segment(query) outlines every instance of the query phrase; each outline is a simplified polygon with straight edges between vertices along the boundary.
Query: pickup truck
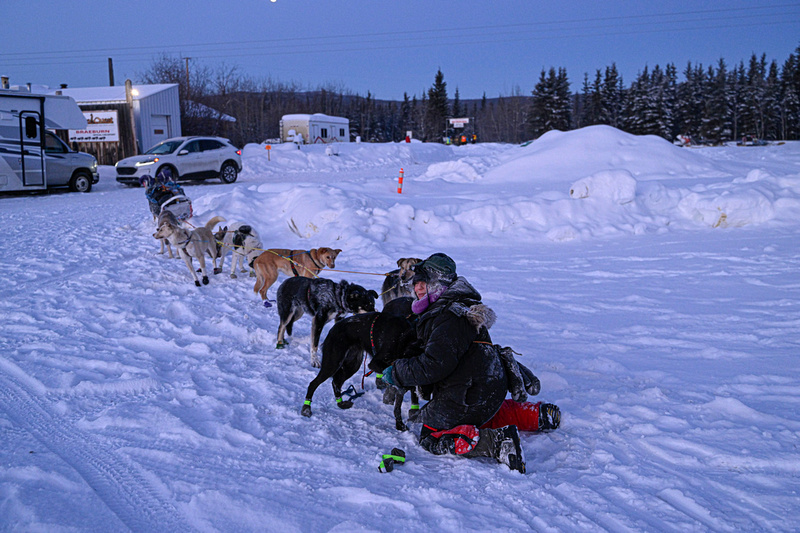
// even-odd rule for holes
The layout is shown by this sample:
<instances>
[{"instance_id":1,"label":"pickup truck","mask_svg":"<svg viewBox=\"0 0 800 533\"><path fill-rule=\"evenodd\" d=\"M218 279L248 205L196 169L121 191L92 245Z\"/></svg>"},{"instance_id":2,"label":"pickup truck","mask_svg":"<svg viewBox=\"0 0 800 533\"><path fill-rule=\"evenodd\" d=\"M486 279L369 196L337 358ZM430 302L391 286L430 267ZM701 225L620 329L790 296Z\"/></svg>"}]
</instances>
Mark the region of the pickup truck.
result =
<instances>
[{"instance_id":1,"label":"pickup truck","mask_svg":"<svg viewBox=\"0 0 800 533\"><path fill-rule=\"evenodd\" d=\"M48 130L45 137L45 169L48 187L68 187L75 192L90 192L93 184L98 183L99 177L96 158L90 154L73 151L59 138Z\"/></svg>"}]
</instances>

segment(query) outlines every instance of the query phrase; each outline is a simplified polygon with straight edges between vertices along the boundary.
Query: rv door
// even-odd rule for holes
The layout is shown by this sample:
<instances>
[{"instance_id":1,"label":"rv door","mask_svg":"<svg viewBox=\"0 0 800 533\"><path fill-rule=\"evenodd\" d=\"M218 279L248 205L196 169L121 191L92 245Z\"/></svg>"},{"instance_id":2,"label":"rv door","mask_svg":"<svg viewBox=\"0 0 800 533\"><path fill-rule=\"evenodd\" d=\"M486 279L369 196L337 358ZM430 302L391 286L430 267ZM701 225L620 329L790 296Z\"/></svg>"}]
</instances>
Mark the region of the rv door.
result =
<instances>
[{"instance_id":1,"label":"rv door","mask_svg":"<svg viewBox=\"0 0 800 533\"><path fill-rule=\"evenodd\" d=\"M20 125L20 167L23 186L45 186L44 168L43 131L41 117L38 112L30 111L21 111L19 115Z\"/></svg>"}]
</instances>

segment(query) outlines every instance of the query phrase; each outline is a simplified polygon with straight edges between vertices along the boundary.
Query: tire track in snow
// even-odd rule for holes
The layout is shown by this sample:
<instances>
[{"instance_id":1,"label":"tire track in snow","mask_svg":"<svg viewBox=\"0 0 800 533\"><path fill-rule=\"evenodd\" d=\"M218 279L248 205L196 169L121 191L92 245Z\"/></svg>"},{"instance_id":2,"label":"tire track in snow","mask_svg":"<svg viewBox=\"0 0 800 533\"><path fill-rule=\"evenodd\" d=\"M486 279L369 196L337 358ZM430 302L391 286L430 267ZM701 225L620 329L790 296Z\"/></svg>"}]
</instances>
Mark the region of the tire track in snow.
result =
<instances>
[{"instance_id":1,"label":"tire track in snow","mask_svg":"<svg viewBox=\"0 0 800 533\"><path fill-rule=\"evenodd\" d=\"M111 451L94 437L63 421L51 412L46 400L27 390L25 386L7 372L6 365L0 364L0 407L17 427L26 431L75 470L95 492L105 505L132 531L188 531L192 530L174 506L158 495L159 489L151 485L137 466L125 458Z\"/></svg>"}]
</instances>

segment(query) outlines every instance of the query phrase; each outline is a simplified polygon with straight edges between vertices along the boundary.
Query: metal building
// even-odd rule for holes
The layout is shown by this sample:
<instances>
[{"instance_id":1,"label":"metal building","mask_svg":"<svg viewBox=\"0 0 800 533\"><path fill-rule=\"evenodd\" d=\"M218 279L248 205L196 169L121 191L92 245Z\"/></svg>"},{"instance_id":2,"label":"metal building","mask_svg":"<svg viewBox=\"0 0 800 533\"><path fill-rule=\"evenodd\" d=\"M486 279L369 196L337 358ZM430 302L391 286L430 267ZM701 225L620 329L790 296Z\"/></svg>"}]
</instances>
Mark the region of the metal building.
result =
<instances>
[{"instance_id":1,"label":"metal building","mask_svg":"<svg viewBox=\"0 0 800 533\"><path fill-rule=\"evenodd\" d=\"M124 158L141 153L163 140L181 135L179 84L154 84L150 85L132 85L131 95L132 113L125 86L117 86L78 88L64 88L50 92L72 97L77 103L90 123L86 131L70 131L68 140L76 149L95 155L100 164L111 165ZM92 129L93 119L102 125L102 129Z\"/></svg>"}]
</instances>

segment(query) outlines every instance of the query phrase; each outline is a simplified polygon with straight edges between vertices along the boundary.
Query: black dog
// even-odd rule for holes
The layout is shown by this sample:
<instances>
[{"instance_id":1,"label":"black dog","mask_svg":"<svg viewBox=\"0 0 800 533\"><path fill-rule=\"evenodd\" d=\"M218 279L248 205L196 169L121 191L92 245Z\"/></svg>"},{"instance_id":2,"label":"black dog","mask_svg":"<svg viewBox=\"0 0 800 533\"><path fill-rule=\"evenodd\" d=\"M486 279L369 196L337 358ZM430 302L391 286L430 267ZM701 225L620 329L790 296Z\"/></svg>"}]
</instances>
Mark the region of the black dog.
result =
<instances>
[{"instance_id":1,"label":"black dog","mask_svg":"<svg viewBox=\"0 0 800 533\"><path fill-rule=\"evenodd\" d=\"M322 366L317 376L308 386L306 398L301 414L307 417L312 415L310 404L315 391L326 379L333 378L332 385L338 408L345 409L352 407L352 400L342 400L342 384L356 373L362 362L365 352L372 356L369 366L372 371L380 372L406 353L406 349L414 344L416 336L413 324L407 317L406 309L410 312L410 302L414 299L408 298L408 302L402 302L398 307L399 315L391 312L369 313L351 316L336 323L331 329L324 341L322 349ZM404 394L399 393L394 396L394 413L397 430L404 431L408 429L402 419L401 408ZM418 405L419 401L415 390L412 390L412 405Z\"/></svg>"},{"instance_id":2,"label":"black dog","mask_svg":"<svg viewBox=\"0 0 800 533\"><path fill-rule=\"evenodd\" d=\"M292 335L292 324L303 316L304 312L312 315L311 342L311 362L314 367L321 367L317 353L320 336L325 325L334 318L338 321L347 313L356 313L373 312L375 301L379 295L373 290L368 290L361 286L343 281L337 283L329 279L298 276L286 279L277 290L277 304L280 320L277 338L277 348L285 347L284 333Z\"/></svg>"}]
</instances>

